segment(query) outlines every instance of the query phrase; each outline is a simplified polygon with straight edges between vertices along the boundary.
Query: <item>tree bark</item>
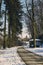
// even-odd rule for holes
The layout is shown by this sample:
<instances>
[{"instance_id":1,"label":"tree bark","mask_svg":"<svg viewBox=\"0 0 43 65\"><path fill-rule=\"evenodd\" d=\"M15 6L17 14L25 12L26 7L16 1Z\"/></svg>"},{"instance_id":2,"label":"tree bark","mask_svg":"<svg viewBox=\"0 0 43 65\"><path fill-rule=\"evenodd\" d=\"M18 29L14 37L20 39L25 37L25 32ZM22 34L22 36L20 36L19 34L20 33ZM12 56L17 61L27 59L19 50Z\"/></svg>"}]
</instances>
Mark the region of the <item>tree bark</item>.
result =
<instances>
[{"instance_id":1,"label":"tree bark","mask_svg":"<svg viewBox=\"0 0 43 65\"><path fill-rule=\"evenodd\" d=\"M33 29L33 40L34 38L33 42L35 47L36 47L36 41L35 40L36 36L35 25L34 13L34 0L32 0L32 17Z\"/></svg>"},{"instance_id":2,"label":"tree bark","mask_svg":"<svg viewBox=\"0 0 43 65\"><path fill-rule=\"evenodd\" d=\"M5 46L6 40L6 5L5 7L5 17L4 28L4 38L3 47L5 50L6 44Z\"/></svg>"}]
</instances>

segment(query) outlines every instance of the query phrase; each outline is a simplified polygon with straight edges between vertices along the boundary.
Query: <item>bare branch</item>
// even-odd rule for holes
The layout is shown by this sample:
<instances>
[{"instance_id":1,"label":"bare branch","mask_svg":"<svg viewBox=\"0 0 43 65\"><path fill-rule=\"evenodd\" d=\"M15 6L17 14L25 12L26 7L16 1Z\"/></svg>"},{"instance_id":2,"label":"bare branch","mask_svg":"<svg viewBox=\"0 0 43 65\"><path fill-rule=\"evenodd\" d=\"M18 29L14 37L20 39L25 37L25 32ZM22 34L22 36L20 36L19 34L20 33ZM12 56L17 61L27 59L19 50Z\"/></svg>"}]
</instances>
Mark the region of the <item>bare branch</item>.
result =
<instances>
[{"instance_id":1,"label":"bare branch","mask_svg":"<svg viewBox=\"0 0 43 65\"><path fill-rule=\"evenodd\" d=\"M25 0L26 8L29 16L31 17L31 12L30 14L28 7L29 9L28 5L27 0Z\"/></svg>"}]
</instances>

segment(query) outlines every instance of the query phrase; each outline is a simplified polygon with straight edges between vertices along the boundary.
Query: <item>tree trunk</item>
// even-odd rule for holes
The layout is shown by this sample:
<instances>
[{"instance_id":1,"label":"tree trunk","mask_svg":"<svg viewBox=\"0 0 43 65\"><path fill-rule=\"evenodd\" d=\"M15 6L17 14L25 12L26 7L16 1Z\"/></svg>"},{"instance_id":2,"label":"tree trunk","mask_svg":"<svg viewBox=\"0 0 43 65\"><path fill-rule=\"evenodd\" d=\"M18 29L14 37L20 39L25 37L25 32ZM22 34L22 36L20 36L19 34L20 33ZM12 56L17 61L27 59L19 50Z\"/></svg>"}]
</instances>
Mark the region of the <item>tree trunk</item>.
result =
<instances>
[{"instance_id":1,"label":"tree trunk","mask_svg":"<svg viewBox=\"0 0 43 65\"><path fill-rule=\"evenodd\" d=\"M36 37L36 33L35 26L35 21L33 27L34 36L33 34L34 38L33 36L34 41L34 45L36 48L36 39L35 41Z\"/></svg>"},{"instance_id":2,"label":"tree trunk","mask_svg":"<svg viewBox=\"0 0 43 65\"><path fill-rule=\"evenodd\" d=\"M3 47L5 50L6 44L5 46L6 40L6 5L5 7L5 17L4 28L4 38Z\"/></svg>"},{"instance_id":3,"label":"tree trunk","mask_svg":"<svg viewBox=\"0 0 43 65\"><path fill-rule=\"evenodd\" d=\"M33 37L34 41L33 41L35 48L36 46L36 41L35 40L36 36L35 25L34 13L34 0L32 0L32 22L33 26L32 24L33 28Z\"/></svg>"},{"instance_id":4,"label":"tree trunk","mask_svg":"<svg viewBox=\"0 0 43 65\"><path fill-rule=\"evenodd\" d=\"M12 46L10 44L10 20L8 23L8 47Z\"/></svg>"}]
</instances>

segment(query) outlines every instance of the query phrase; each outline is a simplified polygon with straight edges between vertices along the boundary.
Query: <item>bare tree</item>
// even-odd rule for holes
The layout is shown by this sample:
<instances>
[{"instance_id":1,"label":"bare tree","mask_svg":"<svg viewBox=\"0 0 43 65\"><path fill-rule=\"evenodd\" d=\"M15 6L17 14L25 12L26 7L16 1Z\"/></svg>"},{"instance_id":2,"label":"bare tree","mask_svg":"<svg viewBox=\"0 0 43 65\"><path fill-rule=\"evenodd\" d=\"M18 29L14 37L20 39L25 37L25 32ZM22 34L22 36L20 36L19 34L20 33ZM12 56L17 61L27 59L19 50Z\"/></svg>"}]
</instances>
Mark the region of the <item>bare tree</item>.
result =
<instances>
[{"instance_id":1,"label":"bare tree","mask_svg":"<svg viewBox=\"0 0 43 65\"><path fill-rule=\"evenodd\" d=\"M32 37L34 40L34 45L36 48L36 41L35 41L37 33L37 26L35 18L35 6L34 2L36 1L32 0L31 1L31 2L30 4L28 0L25 0L25 4L26 8L25 6L26 10L26 14L24 11L24 15L28 18L28 23L30 23L26 25L30 25L28 26L32 29L30 29L32 36Z\"/></svg>"}]
</instances>

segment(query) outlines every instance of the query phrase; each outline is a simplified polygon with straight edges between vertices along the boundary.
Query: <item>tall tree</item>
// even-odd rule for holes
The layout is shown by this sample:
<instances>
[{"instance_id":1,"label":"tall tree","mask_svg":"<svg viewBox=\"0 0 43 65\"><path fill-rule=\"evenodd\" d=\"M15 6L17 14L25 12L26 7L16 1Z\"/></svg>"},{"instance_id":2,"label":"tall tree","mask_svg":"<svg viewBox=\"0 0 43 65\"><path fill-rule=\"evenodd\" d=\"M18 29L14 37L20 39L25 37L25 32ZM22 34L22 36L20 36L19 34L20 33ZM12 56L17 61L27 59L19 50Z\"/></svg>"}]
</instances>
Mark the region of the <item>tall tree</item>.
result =
<instances>
[{"instance_id":1,"label":"tall tree","mask_svg":"<svg viewBox=\"0 0 43 65\"><path fill-rule=\"evenodd\" d=\"M22 27L20 20L21 14L21 8L20 1L18 0L9 0L11 1L6 0L5 3L6 3L6 7L8 11L8 19L9 17L8 22L9 20L8 25L8 32L9 44L10 46L10 42L11 32L12 34L12 40L14 41L16 37L15 37L20 31Z\"/></svg>"},{"instance_id":2,"label":"tall tree","mask_svg":"<svg viewBox=\"0 0 43 65\"><path fill-rule=\"evenodd\" d=\"M4 38L3 47L5 50L6 46L6 5L5 7L5 15L4 26Z\"/></svg>"},{"instance_id":3,"label":"tall tree","mask_svg":"<svg viewBox=\"0 0 43 65\"><path fill-rule=\"evenodd\" d=\"M24 11L24 14L28 19L29 24L26 25L30 25L31 30L30 28L30 30L32 34L32 38L34 39L34 45L36 48L36 44L35 40L37 33L37 26L35 18L35 6L34 2L36 1L32 0L31 0L30 4L28 0L25 0L26 8L26 14ZM30 21L30 22L29 23L29 21Z\"/></svg>"}]
</instances>

